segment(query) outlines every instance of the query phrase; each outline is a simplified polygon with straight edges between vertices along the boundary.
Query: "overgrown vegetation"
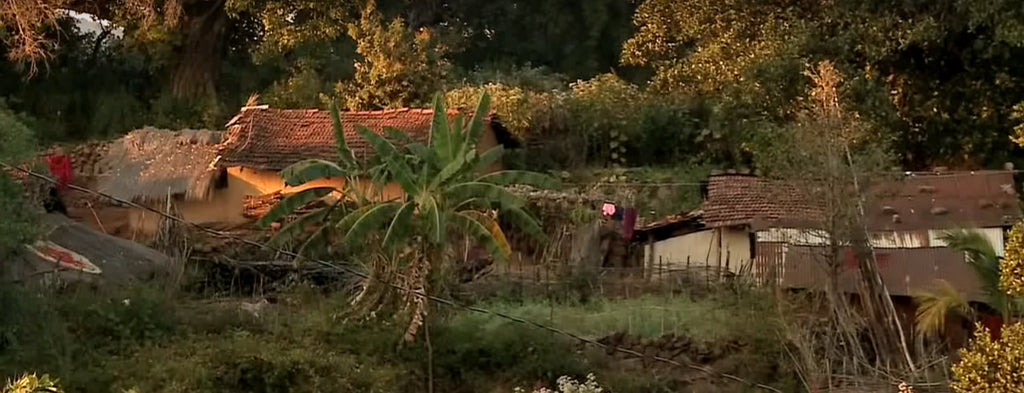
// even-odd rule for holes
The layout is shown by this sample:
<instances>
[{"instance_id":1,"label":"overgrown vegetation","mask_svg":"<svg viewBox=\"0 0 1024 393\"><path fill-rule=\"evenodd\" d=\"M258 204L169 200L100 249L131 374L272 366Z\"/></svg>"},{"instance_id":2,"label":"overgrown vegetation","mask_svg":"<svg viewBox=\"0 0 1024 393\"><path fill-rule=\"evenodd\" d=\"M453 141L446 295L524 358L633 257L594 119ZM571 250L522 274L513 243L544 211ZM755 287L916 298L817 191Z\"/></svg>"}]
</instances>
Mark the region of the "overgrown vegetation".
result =
<instances>
[{"instance_id":1,"label":"overgrown vegetation","mask_svg":"<svg viewBox=\"0 0 1024 393\"><path fill-rule=\"evenodd\" d=\"M873 136L890 144L904 168L921 169L936 165L982 167L1018 160L1021 150L1005 142L1019 120L1024 70L1015 60L1024 48L1018 10L1010 0L943 0L929 6L912 2L790 0L768 3L747 0L675 2L669 0L572 2L552 1L539 8L517 0L496 4L485 0L409 2L405 0L297 1L141 1L131 5L101 1L4 1L0 17L1 35L0 90L14 108L32 117L45 141L111 136L145 124L168 127L219 127L252 92L259 92L272 105L295 107L321 106L332 98L344 98L349 108L369 109L392 106L428 106L431 92L449 87L449 103L474 104L482 89L493 93L498 111L512 128L536 141L532 163L543 165L686 165L694 162L719 166L745 166L773 129L795 120L808 82L799 75L806 66L828 58L849 78L848 106L877 128ZM113 24L96 32L76 31L58 4L109 20Z\"/></svg>"},{"instance_id":2,"label":"overgrown vegetation","mask_svg":"<svg viewBox=\"0 0 1024 393\"><path fill-rule=\"evenodd\" d=\"M492 96L494 113L527 147L505 158L506 164L601 186L576 189L630 205L655 218L696 207L701 197L699 183L711 169L740 167L803 184L810 178L828 187L804 192L831 207L821 224L833 238L823 266L835 276L840 246L853 245L864 277L875 273L859 208L868 182L893 166L914 170L940 165L972 170L1021 161L1022 126L1024 95L1024 12L1014 0L861 1L645 0L546 1L436 0L257 1L156 0L126 1L0 0L0 161L16 160L36 144L116 136L143 125L171 128L219 128L254 91L275 107L321 107L339 101L352 110L431 105L430 93L448 91L434 106L468 109ZM23 295L4 298L5 305L22 312L0 316L0 368L12 377L24 369L46 369L82 391L105 391L112 386L163 391L315 391L327 385L355 391L421 391L435 386L416 373L437 371L437 388L481 390L494 387L484 374L527 384L564 375L579 377L596 365L565 355L574 349L553 337L502 329L486 330L456 317L437 327L428 367L419 363L425 342L414 341L399 351L374 341L379 336L415 332L427 311L423 298L408 293L441 293L452 276L448 228L477 239L496 257L509 253L501 224L517 220L535 233L539 227L512 196L468 170L498 155L469 149L471 137L447 147L410 144L408 149L364 131L379 155L358 167L339 145L342 164L304 163L285 174L294 185L329 174L400 182L406 194L395 203L356 197L303 216L282 232L301 239L300 252L319 242L324 255L378 240L384 247L365 247L362 270L387 282L397 278L413 292L365 291L360 314L373 315L380 304L402 305L413 323L397 327L383 321L373 329L347 320L340 329L312 326L349 307L337 303L304 322L185 322L165 318L166 299L122 304L105 297L83 297L91 306L77 311L60 299ZM871 281L864 281L874 302L865 328L830 290L830 322L782 320L780 330L808 390L817 386L814 375L839 372L818 367L839 356L854 374L867 362L875 368L911 361L890 308ZM976 267L984 267L989 302L1007 317L1015 314L1008 299L1021 293L1021 229L1015 228L1000 266L999 293L994 292L993 254L962 245ZM37 229L18 184L0 172L0 257L33 239ZM958 370L962 389L985 386L988 377L1010 381L995 364L1013 360L1016 339L1011 333L996 341L979 338ZM600 301L588 305L527 305L520 311L544 316L530 307L561 311L590 334L623 326L600 313ZM972 314L949 287L924 295L923 332L935 331L950 309ZM112 22L94 33L78 29L62 8L91 14ZM314 189L291 198L274 218L334 190ZM712 309L675 298L666 302L729 326ZM671 314L672 333L702 334L689 318ZM474 369L464 364L482 351L500 359ZM442 135L473 135L480 130L476 123L464 129L436 130ZM450 332L481 338L457 347ZM616 315L642 315L647 299ZM335 336L339 329L363 341L356 345ZM341 349L323 348L309 336L338 343ZM156 364L166 359L193 360L196 364ZM866 340L876 353L868 357L861 344ZM590 217L582 207L565 215ZM615 381L613 372L597 374Z\"/></svg>"},{"instance_id":3,"label":"overgrown vegetation","mask_svg":"<svg viewBox=\"0 0 1024 393\"><path fill-rule=\"evenodd\" d=\"M141 392L192 393L233 391L270 392L313 392L327 390L345 392L423 392L427 386L423 340L395 347L405 333L405 325L338 318L349 310L347 293L324 295L298 285L279 294L277 301L255 316L239 307L240 302L169 298L167 292L148 286L101 293L83 287L54 292L5 288L0 304L5 311L0 319L0 376L16 378L26 373L57 375L66 392L103 392L135 390ZM601 385L615 391L660 393L671 380L686 379L684 371L666 367L645 377L646 383L636 380L637 371L622 370L624 362L585 348L563 336L491 316L458 312L437 320L431 330L435 391L470 393L519 386L552 386L564 375L582 380L589 372L601 376ZM755 327L772 311L755 312L730 320L728 310L741 310L746 300L724 297L695 301L681 296L666 304L655 298L636 300L608 300L591 306L552 304L557 315L569 318L556 324L567 328L580 327L576 332L594 338L616 333L653 337L660 335L662 323L685 321L689 328L673 330L682 336L690 334L710 351L730 351L717 343L720 336L745 337L770 346L771 331ZM528 300L521 306L482 305L517 316L544 320L532 311L547 308L542 300ZM713 310L718 317L706 320L689 318L671 307L677 306L696 314ZM626 319L615 314L628 312L635 319L633 323L600 322ZM600 311L591 319L585 316L590 306ZM737 365L752 359L734 358Z\"/></svg>"},{"instance_id":4,"label":"overgrown vegetation","mask_svg":"<svg viewBox=\"0 0 1024 393\"><path fill-rule=\"evenodd\" d=\"M956 378L951 386L956 393L970 393L988 391L1018 392L1024 390L1024 380L1016 370L1024 357L1021 349L1024 344L1024 325L1017 319L1000 328L998 334L977 323L973 338L968 347L960 351L960 361L954 365L952 370ZM996 271L987 270L979 271L989 297L998 311L1007 319L1018 317L1019 286L1015 285L1021 281L1018 258L1021 254L1021 238L1023 226L1019 222L1010 232L1006 255Z\"/></svg>"},{"instance_id":5,"label":"overgrown vegetation","mask_svg":"<svg viewBox=\"0 0 1024 393\"><path fill-rule=\"evenodd\" d=\"M0 217L4 218L0 222L0 258L6 256L18 246L32 239L37 232L33 210L28 208L21 185L14 181L6 170L0 169ZM22 118L6 107L4 101L0 99L0 160L14 165L31 154L36 139L31 129L22 122Z\"/></svg>"},{"instance_id":6,"label":"overgrown vegetation","mask_svg":"<svg viewBox=\"0 0 1024 393\"><path fill-rule=\"evenodd\" d=\"M291 223L275 236L279 238L307 236L301 250L313 245L342 247L346 256L369 261L358 264L364 275L354 302L363 311L360 316L391 313L400 308L408 320L406 339L412 341L429 316L428 295L444 294L455 278L460 267L452 262L452 239L464 238L482 246L490 256L504 262L512 253L498 217L513 223L526 233L539 239L544 237L540 224L526 209L525 202L503 186L525 185L543 188L558 186L557 180L539 173L513 170L492 171L492 166L502 158L505 149L500 145L482 152L476 148L485 129L484 119L489 109L489 96L484 93L471 117L457 116L451 121L440 95L436 96L428 144L415 142L404 131L388 128L382 136L361 125L356 126L359 134L374 147L374 155L368 158L356 157L348 146L336 106L331 106L338 161L306 160L286 168L282 174L288 186L300 186L313 181L340 178L346 179L343 194L332 205L307 214ZM332 185L303 190L285 198L259 221L264 225L279 220L306 204L336 191ZM386 195L384 186L393 182L400 186L400 195ZM372 185L361 190L368 178ZM305 235L312 224L314 228L311 235Z\"/></svg>"}]
</instances>

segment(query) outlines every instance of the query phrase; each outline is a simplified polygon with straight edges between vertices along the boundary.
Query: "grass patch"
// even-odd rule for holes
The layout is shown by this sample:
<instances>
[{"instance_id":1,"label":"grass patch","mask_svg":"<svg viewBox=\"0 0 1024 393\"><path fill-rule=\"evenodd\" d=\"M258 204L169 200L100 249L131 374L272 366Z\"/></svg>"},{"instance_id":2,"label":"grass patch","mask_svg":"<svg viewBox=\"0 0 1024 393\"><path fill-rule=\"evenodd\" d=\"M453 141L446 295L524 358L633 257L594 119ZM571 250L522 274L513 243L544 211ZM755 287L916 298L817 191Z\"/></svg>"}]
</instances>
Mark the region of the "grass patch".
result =
<instances>
[{"instance_id":1,"label":"grass patch","mask_svg":"<svg viewBox=\"0 0 1024 393\"><path fill-rule=\"evenodd\" d=\"M684 295L669 297L655 296L621 299L599 299L583 304L563 304L543 302L492 302L481 306L484 308L543 323L583 336L597 338L621 332L636 336L652 338L668 334L685 335L697 341L711 342L748 334L752 332L771 333L770 320L765 320L766 315L755 308L746 311L737 307L730 307L730 303L742 301L738 300L716 298L694 299ZM469 323L461 320L492 319L496 317L476 314L464 314L455 318L454 323ZM752 322L759 321L756 329L751 329ZM487 322L475 322L483 326Z\"/></svg>"},{"instance_id":2,"label":"grass patch","mask_svg":"<svg viewBox=\"0 0 1024 393\"><path fill-rule=\"evenodd\" d=\"M139 392L180 393L231 392L279 393L288 392L426 392L427 353L423 339L402 344L403 328L384 319L365 322L345 320L348 297L307 292L284 293L257 318L240 310L236 301L170 298L165 292L144 287L104 293L85 290L60 293L40 293L0 287L0 380L34 372L59 377L68 393L109 393L135 388ZM435 391L448 393L508 391L510 386L534 386L538 383L550 384L563 374L582 379L587 373L608 377L615 392L658 392L663 381L659 375L620 370L617 362L586 350L573 340L539 329L477 313L457 312L431 322ZM650 338L669 333L690 336L694 341L713 342L747 334L771 332L763 323L753 323L749 305L738 300L677 296L593 301L584 305L537 302L490 302L487 308L545 323L585 336L598 337L618 332Z\"/></svg>"}]
</instances>

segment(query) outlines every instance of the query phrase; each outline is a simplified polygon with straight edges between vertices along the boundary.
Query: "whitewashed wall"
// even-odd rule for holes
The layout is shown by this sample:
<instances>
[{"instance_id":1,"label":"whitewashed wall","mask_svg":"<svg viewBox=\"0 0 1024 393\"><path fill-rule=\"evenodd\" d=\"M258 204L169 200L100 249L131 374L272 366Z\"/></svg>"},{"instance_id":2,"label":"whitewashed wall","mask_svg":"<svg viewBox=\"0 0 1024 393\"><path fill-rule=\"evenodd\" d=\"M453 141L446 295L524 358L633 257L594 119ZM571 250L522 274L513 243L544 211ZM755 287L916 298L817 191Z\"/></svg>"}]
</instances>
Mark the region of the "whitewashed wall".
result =
<instances>
[{"instance_id":1,"label":"whitewashed wall","mask_svg":"<svg viewBox=\"0 0 1024 393\"><path fill-rule=\"evenodd\" d=\"M644 246L645 262L649 269L681 270L686 268L688 259L690 268L703 266L727 268L731 271L738 273L743 266L750 263L751 257L751 247L749 233L741 228L722 228L718 229L709 229L663 240Z\"/></svg>"},{"instance_id":2,"label":"whitewashed wall","mask_svg":"<svg viewBox=\"0 0 1024 393\"><path fill-rule=\"evenodd\" d=\"M940 238L946 230L924 230L920 231L906 231L880 232L872 233L871 237L872 246L876 248L912 248L943 247L947 246ZM773 228L756 232L757 242L786 243L796 245L825 245L828 241L828 234L822 231L787 228ZM972 228L989 239L999 256L1003 255L1004 245L1003 228Z\"/></svg>"}]
</instances>

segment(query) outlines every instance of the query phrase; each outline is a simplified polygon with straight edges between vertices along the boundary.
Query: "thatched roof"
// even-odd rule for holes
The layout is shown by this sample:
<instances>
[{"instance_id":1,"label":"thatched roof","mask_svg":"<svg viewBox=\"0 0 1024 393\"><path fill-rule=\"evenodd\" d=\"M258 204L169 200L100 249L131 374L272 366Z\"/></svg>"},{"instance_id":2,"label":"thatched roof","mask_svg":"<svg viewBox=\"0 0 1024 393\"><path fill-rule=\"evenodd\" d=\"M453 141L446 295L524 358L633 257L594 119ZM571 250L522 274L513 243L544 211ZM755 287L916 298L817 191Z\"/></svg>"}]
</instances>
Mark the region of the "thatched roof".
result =
<instances>
[{"instance_id":1,"label":"thatched roof","mask_svg":"<svg viewBox=\"0 0 1024 393\"><path fill-rule=\"evenodd\" d=\"M174 131L145 128L132 132L113 143L103 160L110 171L101 175L97 182L98 189L113 196L138 202L153 202L163 200L169 195L183 197L187 200L201 200L209 198L219 172L211 167L216 155L216 145L221 141L221 132L204 130L186 130Z\"/></svg>"}]
</instances>

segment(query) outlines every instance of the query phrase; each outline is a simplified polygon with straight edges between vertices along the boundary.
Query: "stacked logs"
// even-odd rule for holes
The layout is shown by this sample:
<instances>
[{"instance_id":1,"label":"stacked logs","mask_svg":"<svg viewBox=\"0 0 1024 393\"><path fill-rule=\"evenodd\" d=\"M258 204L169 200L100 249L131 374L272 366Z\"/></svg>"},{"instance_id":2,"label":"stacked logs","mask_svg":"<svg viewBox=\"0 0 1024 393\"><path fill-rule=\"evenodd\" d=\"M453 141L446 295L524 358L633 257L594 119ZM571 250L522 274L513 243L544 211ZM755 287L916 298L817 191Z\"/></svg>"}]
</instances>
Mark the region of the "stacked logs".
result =
<instances>
[{"instance_id":1,"label":"stacked logs","mask_svg":"<svg viewBox=\"0 0 1024 393\"><path fill-rule=\"evenodd\" d=\"M260 218L268 212L272 208L283 199L283 195L282 195L280 191L272 193L254 196L245 196L243 200L243 216L247 218L254 219Z\"/></svg>"}]
</instances>

